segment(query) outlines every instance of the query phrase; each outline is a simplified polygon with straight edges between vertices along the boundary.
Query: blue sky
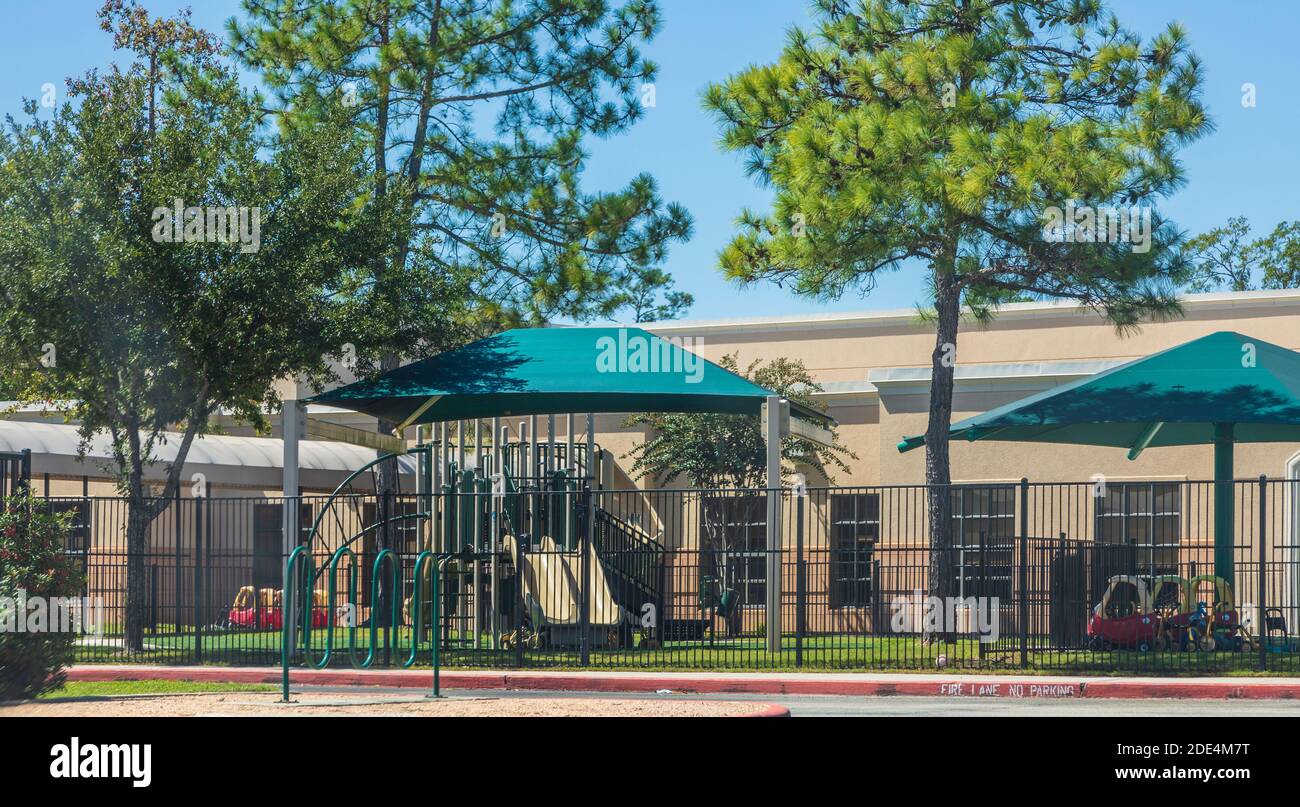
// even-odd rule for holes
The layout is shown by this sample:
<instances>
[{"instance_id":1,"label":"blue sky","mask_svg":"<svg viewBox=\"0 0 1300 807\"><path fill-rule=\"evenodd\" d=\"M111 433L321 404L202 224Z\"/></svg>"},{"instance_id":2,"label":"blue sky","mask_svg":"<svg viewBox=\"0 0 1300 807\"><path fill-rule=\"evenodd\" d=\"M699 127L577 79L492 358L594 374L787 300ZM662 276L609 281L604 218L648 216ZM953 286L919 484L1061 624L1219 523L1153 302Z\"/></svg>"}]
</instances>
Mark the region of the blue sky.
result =
<instances>
[{"instance_id":1,"label":"blue sky","mask_svg":"<svg viewBox=\"0 0 1300 807\"><path fill-rule=\"evenodd\" d=\"M717 151L717 129L700 107L700 93L707 83L777 56L789 26L810 21L803 0L660 0L667 24L645 52L660 64L655 106L632 132L609 141L590 142L588 189L618 187L643 170L657 177L664 198L684 203L696 220L694 239L674 249L667 266L681 287L697 297L691 319L906 307L920 301L922 283L915 269L887 275L867 299L851 294L831 303L800 299L770 285L738 289L720 278L715 257L733 231L733 220L743 205L762 208L768 195L745 176L739 157ZM1295 128L1300 119L1300 53L1293 36L1300 27L1300 3L1278 0L1230 3L1177 0L1111 0L1123 23L1149 36L1173 19L1183 23L1206 68L1205 96L1218 130L1184 151L1188 185L1162 207L1183 229L1193 233L1214 227L1233 215L1246 215L1259 233L1281 221L1299 218L1294 191L1300 167ZM112 60L110 37L98 29L95 13L102 0L3 0L0 33L0 113L18 115L22 97L38 98L46 81L63 88L63 79ZM223 32L225 19L240 12L238 0L199 0L191 3L198 24ZM1241 106L1241 87L1246 81L1257 85L1257 107L1248 109ZM183 2L149 0L144 4L157 14L173 14Z\"/></svg>"}]
</instances>

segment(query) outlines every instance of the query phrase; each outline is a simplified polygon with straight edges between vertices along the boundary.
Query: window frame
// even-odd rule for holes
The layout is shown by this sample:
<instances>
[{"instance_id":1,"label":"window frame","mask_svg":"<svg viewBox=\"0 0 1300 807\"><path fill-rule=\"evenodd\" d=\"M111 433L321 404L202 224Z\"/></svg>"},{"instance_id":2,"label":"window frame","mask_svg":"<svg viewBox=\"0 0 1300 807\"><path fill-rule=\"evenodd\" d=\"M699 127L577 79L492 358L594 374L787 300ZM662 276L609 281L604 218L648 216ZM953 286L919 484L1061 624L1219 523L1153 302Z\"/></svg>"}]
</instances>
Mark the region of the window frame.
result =
<instances>
[{"instance_id":1,"label":"window frame","mask_svg":"<svg viewBox=\"0 0 1300 807\"><path fill-rule=\"evenodd\" d=\"M1176 481L1131 480L1120 482L1107 482L1105 495L1096 497L1094 509L1094 542L1102 547L1127 548L1133 552L1133 571L1138 574L1154 576L1180 573L1178 557L1181 549L1185 507L1185 485ZM1149 505L1135 505L1133 493L1144 489L1149 493ZM1110 510L1110 496L1118 490L1121 497L1120 508L1115 511ZM1159 525L1174 523L1172 541L1161 539L1161 534L1167 531ZM1133 527L1145 522L1147 541L1137 542L1138 530ZM1172 553L1173 562L1157 563L1157 558L1163 553ZM1174 510L1161 510L1162 501L1173 501ZM1118 529L1101 529L1104 523L1118 524ZM1161 496L1162 489L1173 496Z\"/></svg>"},{"instance_id":2,"label":"window frame","mask_svg":"<svg viewBox=\"0 0 1300 807\"><path fill-rule=\"evenodd\" d=\"M829 554L828 571L828 595L829 607L836 610L870 608L875 598L874 549L879 542L881 522L881 501L879 492L859 491L832 493L828 497ZM852 514L846 519L836 512L837 506L846 501L851 502ZM852 545L846 548L841 546L844 527L855 533L849 540ZM866 536L856 534L856 528L871 527ZM851 570L850 574L842 573L845 567Z\"/></svg>"},{"instance_id":3,"label":"window frame","mask_svg":"<svg viewBox=\"0 0 1300 807\"><path fill-rule=\"evenodd\" d=\"M722 518L723 548L719 551L701 552L699 562L701 573L718 576L719 554L725 557L727 573L722 585L735 589L740 596L740 607L749 609L764 608L766 603L767 518L766 493L753 493L737 494L725 493L721 495L705 495L701 500L701 513L715 502L722 502ZM753 520L741 520L740 516L744 511L743 502L754 502ZM702 534L706 528L703 516L699 522ZM759 577L753 577L754 569L759 569ZM753 544L756 539L761 542L757 549ZM711 567L705 564L711 560Z\"/></svg>"},{"instance_id":4,"label":"window frame","mask_svg":"<svg viewBox=\"0 0 1300 807\"><path fill-rule=\"evenodd\" d=\"M995 597L1009 603L1014 595L1015 542L1018 505L1017 486L1013 483L993 483L989 484L955 484L950 489L950 517L954 538L952 547L956 552L953 565L956 588L954 595L963 598L971 596ZM979 529L968 530L968 525L986 524L983 568L980 563ZM991 512L969 512L967 502L973 505L984 501Z\"/></svg>"}]
</instances>

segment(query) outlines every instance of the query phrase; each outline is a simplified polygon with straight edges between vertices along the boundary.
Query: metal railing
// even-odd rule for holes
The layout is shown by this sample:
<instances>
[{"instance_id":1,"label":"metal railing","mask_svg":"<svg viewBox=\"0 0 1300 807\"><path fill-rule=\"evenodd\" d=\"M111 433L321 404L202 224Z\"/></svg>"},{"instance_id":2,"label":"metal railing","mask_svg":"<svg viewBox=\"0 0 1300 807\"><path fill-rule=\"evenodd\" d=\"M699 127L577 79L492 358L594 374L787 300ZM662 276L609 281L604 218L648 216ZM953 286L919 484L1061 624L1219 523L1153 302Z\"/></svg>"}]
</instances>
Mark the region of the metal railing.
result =
<instances>
[{"instance_id":1,"label":"metal railing","mask_svg":"<svg viewBox=\"0 0 1300 807\"><path fill-rule=\"evenodd\" d=\"M105 618L97 634L78 637L77 660L276 665L287 650L317 664L349 663L334 647L356 648L372 664L425 663L434 646L444 666L659 668L956 669L1182 673L1300 672L1300 553L1297 480L1235 481L1232 579L1216 582L1213 482L1035 483L973 485L836 487L780 492L780 549L768 548L767 490L564 490L545 494L474 492L389 497L358 495L336 500L311 546L296 550L313 582L290 588L290 597L313 597L298 615L308 620L287 649L279 610L284 600L283 506L300 507L300 524L316 524L324 498L176 499L150 524L144 554L143 639L134 647L125 642L127 502L101 498L50 498L45 506L74 513L68 549L84 563L87 596L100 598ZM441 559L468 551L446 565L437 597L428 594L429 553ZM369 529L383 514L432 513ZM454 513L472 519L468 530L439 523ZM389 635L356 644L356 629L377 637L376 626ZM779 587L776 613L767 604L768 586ZM931 535L931 507L940 512L938 535ZM778 559L779 578L769 579L768 558ZM563 522L563 541L545 531ZM530 506L547 512L518 518ZM769 621L780 642L768 644Z\"/></svg>"}]
</instances>

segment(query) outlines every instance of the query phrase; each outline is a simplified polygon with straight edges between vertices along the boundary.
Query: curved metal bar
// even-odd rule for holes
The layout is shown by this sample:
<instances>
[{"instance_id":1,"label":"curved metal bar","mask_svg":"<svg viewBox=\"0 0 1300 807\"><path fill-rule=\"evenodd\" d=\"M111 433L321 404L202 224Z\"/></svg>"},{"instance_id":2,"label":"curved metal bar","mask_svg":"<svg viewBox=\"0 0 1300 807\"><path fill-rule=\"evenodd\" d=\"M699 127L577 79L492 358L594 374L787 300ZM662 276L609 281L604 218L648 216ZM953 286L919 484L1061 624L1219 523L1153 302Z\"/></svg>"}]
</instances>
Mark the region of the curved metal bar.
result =
<instances>
[{"instance_id":1,"label":"curved metal bar","mask_svg":"<svg viewBox=\"0 0 1300 807\"><path fill-rule=\"evenodd\" d=\"M384 519L366 527L343 542L342 546L350 546L358 539L370 532L391 523L407 520L414 520L430 518L430 512L417 512L394 516Z\"/></svg>"},{"instance_id":2,"label":"curved metal bar","mask_svg":"<svg viewBox=\"0 0 1300 807\"><path fill-rule=\"evenodd\" d=\"M412 603L413 604L411 648L408 658L402 662L402 667L407 668L411 667L417 659L424 620L421 596L423 575L422 570L424 566L434 564L434 570L432 576L431 622L436 626L432 636L435 656L439 638L436 627L438 622L437 613L441 604L437 601L438 589L437 577L440 571L435 563L436 557L433 552L427 550L422 552L417 556L414 566L414 577Z\"/></svg>"},{"instance_id":3,"label":"curved metal bar","mask_svg":"<svg viewBox=\"0 0 1300 807\"><path fill-rule=\"evenodd\" d=\"M310 614L304 618L304 657L309 664L318 670L327 667L333 656L335 627L333 622L336 612L338 567L344 556L349 557L352 561L349 567L349 583L355 583L355 555L346 545L337 550L321 573L328 569L327 610L330 622L326 636L326 644L323 655L318 661L311 659L311 623ZM356 593L356 585L349 585L349 628L355 636L355 616L357 612ZM314 610L315 580L319 579L319 573L313 580L312 594L310 606Z\"/></svg>"},{"instance_id":4,"label":"curved metal bar","mask_svg":"<svg viewBox=\"0 0 1300 807\"><path fill-rule=\"evenodd\" d=\"M304 544L308 547L312 545L319 531L319 526L326 513L331 510L333 504L343 490L356 478L379 464L405 456L416 454L428 454L431 450L431 446L416 446L399 453L391 453L380 455L376 459L365 464L347 476L326 499L325 503L313 521L312 527Z\"/></svg>"},{"instance_id":5,"label":"curved metal bar","mask_svg":"<svg viewBox=\"0 0 1300 807\"><path fill-rule=\"evenodd\" d=\"M299 562L306 562L310 568L310 556L307 552L305 546L300 545L292 551L286 561L284 581L285 585L281 598L282 620L281 654L282 670L282 702L289 703L289 669L291 612L288 604L292 602L293 588L295 578L294 571Z\"/></svg>"},{"instance_id":6,"label":"curved metal bar","mask_svg":"<svg viewBox=\"0 0 1300 807\"><path fill-rule=\"evenodd\" d=\"M378 653L378 626L376 618L380 578L384 562L389 560L391 603L391 612L388 626L392 629L385 647L391 649L396 646L398 639L397 634L401 626L400 613L400 558L390 549L383 549L376 556L372 569L370 592L371 611L368 650L366 657L362 661L357 660L357 651L355 639L355 625L351 631L349 653L354 666L365 670L373 665Z\"/></svg>"}]
</instances>

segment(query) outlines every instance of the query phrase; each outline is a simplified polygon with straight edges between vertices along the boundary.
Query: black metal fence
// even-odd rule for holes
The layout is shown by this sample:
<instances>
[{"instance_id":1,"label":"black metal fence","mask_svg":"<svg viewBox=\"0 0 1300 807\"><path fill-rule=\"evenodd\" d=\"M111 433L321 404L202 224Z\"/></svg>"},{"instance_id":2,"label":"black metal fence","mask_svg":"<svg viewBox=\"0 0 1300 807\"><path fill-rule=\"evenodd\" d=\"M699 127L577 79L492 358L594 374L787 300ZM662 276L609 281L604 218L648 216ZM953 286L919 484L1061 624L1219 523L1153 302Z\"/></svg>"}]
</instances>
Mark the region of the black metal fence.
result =
<instances>
[{"instance_id":1,"label":"black metal fence","mask_svg":"<svg viewBox=\"0 0 1300 807\"><path fill-rule=\"evenodd\" d=\"M12 496L29 485L31 472L31 450L25 450L21 452L0 452L0 496Z\"/></svg>"},{"instance_id":2,"label":"black metal fence","mask_svg":"<svg viewBox=\"0 0 1300 807\"><path fill-rule=\"evenodd\" d=\"M371 619L381 621L392 596L400 597L401 625L385 625L376 664L405 661L413 638L426 649L433 636L412 636L415 610L413 569L420 550L455 554L441 580L441 655L444 665L657 668L953 669L1184 673L1300 673L1300 554L1297 479L1232 482L1232 568L1215 564L1215 482L1098 482L959 485L937 491L921 486L836 487L782 492L771 509L765 491L678 490L473 492L420 496L271 499L176 499L150 525L144 553L144 636L136 647L126 643L127 503L118 499L50 498L46 507L73 513L68 548L85 566L88 595L102 606L97 630L78 639L79 661L272 665L280 659L285 506L296 508L300 544L310 536L315 568L312 645L334 639L336 663L345 664L349 642L366 643ZM396 588L373 560L385 546L401 559ZM330 561L344 544L353 552L338 558L333 609L329 606ZM931 535L932 507L941 529Z\"/></svg>"}]
</instances>

